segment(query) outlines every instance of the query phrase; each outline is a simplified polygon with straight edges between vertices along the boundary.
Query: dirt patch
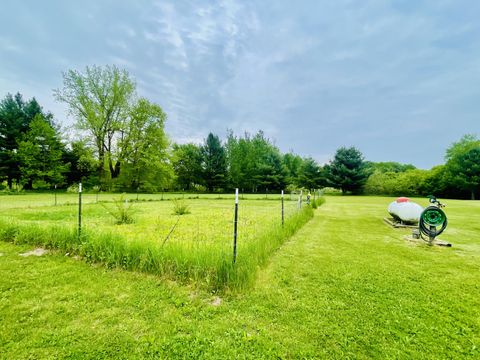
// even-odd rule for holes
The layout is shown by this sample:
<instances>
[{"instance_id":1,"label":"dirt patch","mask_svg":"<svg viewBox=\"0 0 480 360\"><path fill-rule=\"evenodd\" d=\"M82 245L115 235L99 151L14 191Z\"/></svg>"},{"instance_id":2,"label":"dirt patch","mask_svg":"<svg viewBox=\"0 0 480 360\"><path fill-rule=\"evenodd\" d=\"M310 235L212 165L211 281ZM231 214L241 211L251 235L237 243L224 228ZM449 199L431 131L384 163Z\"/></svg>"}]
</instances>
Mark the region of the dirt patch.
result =
<instances>
[{"instance_id":1,"label":"dirt patch","mask_svg":"<svg viewBox=\"0 0 480 360\"><path fill-rule=\"evenodd\" d=\"M220 306L222 302L222 299L219 297L214 297L210 303L213 306Z\"/></svg>"},{"instance_id":2,"label":"dirt patch","mask_svg":"<svg viewBox=\"0 0 480 360\"><path fill-rule=\"evenodd\" d=\"M24 257L31 256L42 256L48 253L48 250L41 248L36 248L34 250L19 254L19 255Z\"/></svg>"}]
</instances>

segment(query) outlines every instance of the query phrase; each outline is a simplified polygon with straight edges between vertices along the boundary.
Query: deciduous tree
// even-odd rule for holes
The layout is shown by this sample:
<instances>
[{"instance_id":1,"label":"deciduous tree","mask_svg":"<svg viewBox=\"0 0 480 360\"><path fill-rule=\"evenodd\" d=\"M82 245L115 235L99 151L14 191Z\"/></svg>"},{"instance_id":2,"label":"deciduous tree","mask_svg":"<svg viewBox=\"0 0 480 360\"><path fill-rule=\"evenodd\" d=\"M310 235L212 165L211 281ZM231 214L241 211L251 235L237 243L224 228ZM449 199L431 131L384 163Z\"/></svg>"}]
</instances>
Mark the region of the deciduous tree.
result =
<instances>
[{"instance_id":1,"label":"deciduous tree","mask_svg":"<svg viewBox=\"0 0 480 360\"><path fill-rule=\"evenodd\" d=\"M190 143L188 144L175 144L173 147L172 163L176 178L177 183L180 189L191 190L197 185L202 185L203 181L202 152L200 146Z\"/></svg>"},{"instance_id":2,"label":"deciduous tree","mask_svg":"<svg viewBox=\"0 0 480 360\"><path fill-rule=\"evenodd\" d=\"M81 129L87 131L95 145L98 161L97 169L100 180L105 178L104 170L107 165L112 179L119 176L121 162L119 155L118 145L121 140L121 135L124 131L126 122L135 99L135 84L126 70L121 70L114 66L93 66L86 68L84 72L70 70L63 74L63 87L54 91L56 99L67 104L71 115L75 117L77 126Z\"/></svg>"},{"instance_id":3,"label":"deciduous tree","mask_svg":"<svg viewBox=\"0 0 480 360\"><path fill-rule=\"evenodd\" d=\"M446 167L450 175L452 182L459 188L470 193L470 197L473 201L476 195L480 190L480 140L472 135L466 135L460 140L447 149L446 158L447 162Z\"/></svg>"}]
</instances>

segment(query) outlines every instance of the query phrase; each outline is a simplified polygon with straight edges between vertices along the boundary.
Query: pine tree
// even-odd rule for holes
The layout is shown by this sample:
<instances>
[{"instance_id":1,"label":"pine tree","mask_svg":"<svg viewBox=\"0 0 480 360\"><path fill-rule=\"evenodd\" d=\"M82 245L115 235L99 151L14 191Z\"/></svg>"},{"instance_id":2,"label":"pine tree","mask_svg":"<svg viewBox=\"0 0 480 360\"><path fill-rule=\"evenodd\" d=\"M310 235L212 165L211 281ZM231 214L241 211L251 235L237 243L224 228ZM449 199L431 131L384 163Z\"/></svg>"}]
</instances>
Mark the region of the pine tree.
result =
<instances>
[{"instance_id":1,"label":"pine tree","mask_svg":"<svg viewBox=\"0 0 480 360\"><path fill-rule=\"evenodd\" d=\"M327 177L328 183L333 187L341 190L344 195L347 192L359 192L365 184L369 174L366 168L363 156L359 150L354 147L346 148L347 147L342 147L337 150L334 158L326 168L328 174Z\"/></svg>"},{"instance_id":2,"label":"pine tree","mask_svg":"<svg viewBox=\"0 0 480 360\"><path fill-rule=\"evenodd\" d=\"M210 133L209 134L202 149L203 171L203 176L207 189L211 192L217 189L225 188L227 181L227 165L226 152L217 135Z\"/></svg>"}]
</instances>

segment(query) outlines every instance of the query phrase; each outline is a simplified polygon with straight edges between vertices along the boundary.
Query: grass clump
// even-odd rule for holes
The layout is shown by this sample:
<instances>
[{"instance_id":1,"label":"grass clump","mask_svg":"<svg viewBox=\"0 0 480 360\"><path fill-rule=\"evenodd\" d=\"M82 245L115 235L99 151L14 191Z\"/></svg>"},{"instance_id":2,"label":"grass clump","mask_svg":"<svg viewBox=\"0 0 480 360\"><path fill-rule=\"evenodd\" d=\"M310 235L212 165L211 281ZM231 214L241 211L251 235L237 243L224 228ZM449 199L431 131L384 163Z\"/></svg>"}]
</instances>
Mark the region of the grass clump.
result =
<instances>
[{"instance_id":1,"label":"grass clump","mask_svg":"<svg viewBox=\"0 0 480 360\"><path fill-rule=\"evenodd\" d=\"M117 225L134 223L134 219L133 214L134 214L133 203L127 201L129 200L125 198L125 194L123 194L117 199L113 199L113 207L109 207L104 204L100 204L108 211L106 212L113 216Z\"/></svg>"},{"instance_id":2,"label":"grass clump","mask_svg":"<svg viewBox=\"0 0 480 360\"><path fill-rule=\"evenodd\" d=\"M313 202L315 204L314 208L317 208L323 205L325 202L326 201L324 196L320 196L322 197L319 197ZM313 203L312 205L313 208Z\"/></svg>"},{"instance_id":3,"label":"grass clump","mask_svg":"<svg viewBox=\"0 0 480 360\"><path fill-rule=\"evenodd\" d=\"M172 199L173 205L173 214L176 215L181 215L190 214L190 208L186 201L182 199L174 199L173 201Z\"/></svg>"}]
</instances>

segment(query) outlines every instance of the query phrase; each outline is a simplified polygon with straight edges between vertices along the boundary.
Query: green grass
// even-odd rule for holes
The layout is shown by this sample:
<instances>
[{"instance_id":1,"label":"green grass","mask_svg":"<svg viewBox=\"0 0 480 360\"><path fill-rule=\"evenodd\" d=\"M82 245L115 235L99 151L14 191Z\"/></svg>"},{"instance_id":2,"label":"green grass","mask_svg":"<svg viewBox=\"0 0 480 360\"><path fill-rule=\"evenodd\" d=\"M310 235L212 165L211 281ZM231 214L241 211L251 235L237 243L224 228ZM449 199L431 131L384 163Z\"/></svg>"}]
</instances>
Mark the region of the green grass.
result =
<instances>
[{"instance_id":1,"label":"green grass","mask_svg":"<svg viewBox=\"0 0 480 360\"><path fill-rule=\"evenodd\" d=\"M286 201L286 226L281 226L280 201L260 200L241 200L239 210L238 233L238 255L236 264L232 264L233 214L233 204L232 200L200 199L146 202L125 202L125 195L110 197L116 201L109 203L84 203L82 214L82 237L77 237L78 206L61 205L57 206L37 205L37 201L43 204L42 199L34 195L30 207L4 207L0 212L0 239L20 244L26 243L60 249L73 255L79 255L89 262L100 262L109 267L117 267L168 276L185 281L201 282L208 287L218 289L226 287L235 288L247 287L253 283L258 266L263 264L275 249L314 215L308 207L299 212L295 201ZM175 209L180 201L189 208L189 213L176 217Z\"/></svg>"},{"instance_id":2,"label":"green grass","mask_svg":"<svg viewBox=\"0 0 480 360\"><path fill-rule=\"evenodd\" d=\"M297 358L354 359L389 358L409 359L480 358L480 202L447 200L448 228L441 238L453 243L453 248L443 248L405 242L402 237L409 231L390 228L382 222L390 198L372 197L340 197L334 196L318 209L314 218L280 247L259 271L254 286L239 293L224 293L220 306L214 306L217 294L157 276L106 268L76 260L59 252L41 257L19 257L19 253L31 250L31 246L0 243L0 350L0 358L11 359L41 358L122 359L149 358L225 358Z\"/></svg>"}]
</instances>

